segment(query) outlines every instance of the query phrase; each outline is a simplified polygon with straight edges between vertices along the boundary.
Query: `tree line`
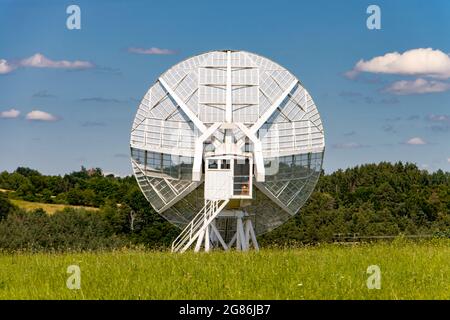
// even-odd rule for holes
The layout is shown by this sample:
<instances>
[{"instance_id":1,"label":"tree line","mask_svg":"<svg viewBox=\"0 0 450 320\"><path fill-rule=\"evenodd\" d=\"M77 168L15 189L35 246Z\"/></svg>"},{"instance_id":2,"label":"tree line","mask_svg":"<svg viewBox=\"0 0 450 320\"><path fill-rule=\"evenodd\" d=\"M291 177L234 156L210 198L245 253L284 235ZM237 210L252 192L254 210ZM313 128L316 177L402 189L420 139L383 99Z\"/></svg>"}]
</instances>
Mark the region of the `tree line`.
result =
<instances>
[{"instance_id":1,"label":"tree line","mask_svg":"<svg viewBox=\"0 0 450 320\"><path fill-rule=\"evenodd\" d=\"M20 167L13 172L0 172L0 189L9 190L0 192L0 250L28 249L33 250L85 250L142 245L152 248L167 247L180 231L155 213L141 192L134 178L130 176L122 178L104 174L100 168L86 170L83 166L80 171L60 176L44 175L33 169ZM300 212L279 228L259 237L261 245L285 245L291 243L303 244L334 241L338 235L379 236L415 235L450 236L450 173L440 170L431 173L420 169L413 163L383 163L367 164L322 175L314 192ZM36 202L99 207L98 211L68 208L51 215L39 209L29 213L13 205L10 199L19 199Z\"/></svg>"}]
</instances>

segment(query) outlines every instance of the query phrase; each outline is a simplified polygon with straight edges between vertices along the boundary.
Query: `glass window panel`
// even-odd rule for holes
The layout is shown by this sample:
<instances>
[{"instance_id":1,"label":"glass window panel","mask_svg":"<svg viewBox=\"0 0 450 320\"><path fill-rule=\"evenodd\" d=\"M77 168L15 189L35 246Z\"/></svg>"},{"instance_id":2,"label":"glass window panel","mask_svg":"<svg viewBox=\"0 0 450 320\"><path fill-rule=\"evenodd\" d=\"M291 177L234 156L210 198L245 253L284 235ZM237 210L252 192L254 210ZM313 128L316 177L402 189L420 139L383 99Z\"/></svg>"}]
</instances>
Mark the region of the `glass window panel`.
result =
<instances>
[{"instance_id":1,"label":"glass window panel","mask_svg":"<svg viewBox=\"0 0 450 320\"><path fill-rule=\"evenodd\" d=\"M211 158L208 162L208 169L218 169L218 160L212 159Z\"/></svg>"}]
</instances>

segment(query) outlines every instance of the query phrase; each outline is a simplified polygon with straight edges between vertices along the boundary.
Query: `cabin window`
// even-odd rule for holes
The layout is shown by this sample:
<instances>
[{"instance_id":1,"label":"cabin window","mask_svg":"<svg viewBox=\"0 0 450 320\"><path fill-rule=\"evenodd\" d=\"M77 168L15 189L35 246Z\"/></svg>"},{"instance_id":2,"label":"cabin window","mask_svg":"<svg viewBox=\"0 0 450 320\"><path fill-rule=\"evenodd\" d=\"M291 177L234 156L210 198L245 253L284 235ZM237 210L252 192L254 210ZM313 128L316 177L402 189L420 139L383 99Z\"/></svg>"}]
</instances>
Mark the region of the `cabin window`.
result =
<instances>
[{"instance_id":1,"label":"cabin window","mask_svg":"<svg viewBox=\"0 0 450 320\"><path fill-rule=\"evenodd\" d=\"M218 169L218 160L212 159L210 159L208 163L208 169Z\"/></svg>"},{"instance_id":2,"label":"cabin window","mask_svg":"<svg viewBox=\"0 0 450 320\"><path fill-rule=\"evenodd\" d=\"M234 183L233 194L235 195L250 196L250 171L249 160L245 158L245 161L239 160L235 160L234 165Z\"/></svg>"},{"instance_id":3,"label":"cabin window","mask_svg":"<svg viewBox=\"0 0 450 320\"><path fill-rule=\"evenodd\" d=\"M230 169L230 160L222 160L221 165L221 169Z\"/></svg>"}]
</instances>

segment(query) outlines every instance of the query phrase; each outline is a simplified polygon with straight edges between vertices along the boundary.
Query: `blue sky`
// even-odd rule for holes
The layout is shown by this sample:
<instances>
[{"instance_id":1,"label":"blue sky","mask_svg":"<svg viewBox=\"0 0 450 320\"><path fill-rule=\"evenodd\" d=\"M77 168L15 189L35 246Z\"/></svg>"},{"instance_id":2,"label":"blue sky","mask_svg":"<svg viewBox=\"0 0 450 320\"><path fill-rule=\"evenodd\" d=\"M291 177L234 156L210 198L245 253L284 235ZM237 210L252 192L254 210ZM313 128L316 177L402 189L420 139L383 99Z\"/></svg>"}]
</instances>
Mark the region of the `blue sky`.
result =
<instances>
[{"instance_id":1,"label":"blue sky","mask_svg":"<svg viewBox=\"0 0 450 320\"><path fill-rule=\"evenodd\" d=\"M257 53L274 60L294 73L308 89L316 102L324 124L327 145L324 167L327 172L364 163L384 161L410 161L430 170L450 170L450 76L448 69L450 46L450 1L142 1L0 1L0 170L12 171L18 166L28 166L49 174L61 174L85 167L101 167L105 171L123 175L131 173L129 158L129 132L139 101L158 76L175 63L193 55L216 49L239 49ZM66 26L66 7L76 3L81 9L81 30L68 30ZM369 30L366 26L367 8L372 3L381 8L381 30ZM140 54L130 52L129 48L149 49L153 48L166 49L172 54ZM395 63L385 66L386 54L396 52ZM430 60L422 61L424 55Z\"/></svg>"}]
</instances>

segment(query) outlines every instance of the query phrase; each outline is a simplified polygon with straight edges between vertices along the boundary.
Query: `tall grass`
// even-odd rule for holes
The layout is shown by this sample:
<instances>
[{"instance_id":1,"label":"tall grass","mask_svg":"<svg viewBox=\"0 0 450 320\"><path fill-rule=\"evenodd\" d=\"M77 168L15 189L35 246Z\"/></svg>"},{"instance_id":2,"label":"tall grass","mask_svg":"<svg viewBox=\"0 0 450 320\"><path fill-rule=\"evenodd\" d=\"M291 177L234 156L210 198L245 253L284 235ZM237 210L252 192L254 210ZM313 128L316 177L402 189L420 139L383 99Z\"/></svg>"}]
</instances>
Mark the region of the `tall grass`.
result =
<instances>
[{"instance_id":1,"label":"tall grass","mask_svg":"<svg viewBox=\"0 0 450 320\"><path fill-rule=\"evenodd\" d=\"M0 254L0 299L450 299L450 241L444 239L415 242L400 240L389 243L383 243L347 246L329 244L295 249L268 249L257 252L225 252L173 254L166 252L149 252L137 250L59 254L31 254L27 253L11 254ZM66 288L67 267L74 264L81 267L81 290L70 290ZM366 283L369 276L366 272L368 265L378 265L381 270L381 289L368 289Z\"/></svg>"}]
</instances>

